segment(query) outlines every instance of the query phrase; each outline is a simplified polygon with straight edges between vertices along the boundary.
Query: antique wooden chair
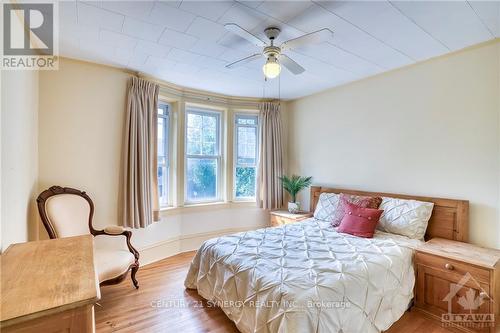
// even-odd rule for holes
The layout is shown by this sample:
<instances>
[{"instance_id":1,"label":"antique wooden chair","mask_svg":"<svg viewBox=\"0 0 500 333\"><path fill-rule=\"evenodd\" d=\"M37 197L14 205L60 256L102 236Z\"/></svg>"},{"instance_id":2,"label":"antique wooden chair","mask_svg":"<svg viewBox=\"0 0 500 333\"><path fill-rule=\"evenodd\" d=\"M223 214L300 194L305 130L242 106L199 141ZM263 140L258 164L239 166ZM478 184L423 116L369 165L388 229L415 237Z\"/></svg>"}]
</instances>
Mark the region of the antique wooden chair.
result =
<instances>
[{"instance_id":1,"label":"antique wooden chair","mask_svg":"<svg viewBox=\"0 0 500 333\"><path fill-rule=\"evenodd\" d=\"M106 227L102 230L95 230L92 224L94 209L93 200L84 192L73 188L53 186L39 194L37 201L38 209L45 228L50 238L62 238L92 233L95 238L101 237L98 242L94 242L94 259L100 285L106 285L120 283L127 275L131 269L131 278L135 288L139 287L135 276L139 268L139 253L130 243L132 232L116 225ZM126 242L118 242L111 240L116 236L124 236Z\"/></svg>"}]
</instances>

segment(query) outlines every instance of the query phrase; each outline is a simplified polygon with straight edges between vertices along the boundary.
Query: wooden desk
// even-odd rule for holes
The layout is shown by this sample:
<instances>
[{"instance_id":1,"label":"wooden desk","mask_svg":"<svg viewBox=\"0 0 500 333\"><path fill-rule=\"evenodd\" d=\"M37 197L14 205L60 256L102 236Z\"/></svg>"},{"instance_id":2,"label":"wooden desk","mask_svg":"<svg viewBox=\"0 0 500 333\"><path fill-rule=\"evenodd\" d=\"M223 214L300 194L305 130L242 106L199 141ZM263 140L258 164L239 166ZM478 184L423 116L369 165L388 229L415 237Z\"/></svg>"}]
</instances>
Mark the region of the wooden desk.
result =
<instances>
[{"instance_id":1,"label":"wooden desk","mask_svg":"<svg viewBox=\"0 0 500 333\"><path fill-rule=\"evenodd\" d=\"M100 299L99 285L94 267L93 248L93 239L91 235L16 244L9 246L1 256L1 297L0 326L2 333L17 332L72 332L94 332L94 303Z\"/></svg>"}]
</instances>

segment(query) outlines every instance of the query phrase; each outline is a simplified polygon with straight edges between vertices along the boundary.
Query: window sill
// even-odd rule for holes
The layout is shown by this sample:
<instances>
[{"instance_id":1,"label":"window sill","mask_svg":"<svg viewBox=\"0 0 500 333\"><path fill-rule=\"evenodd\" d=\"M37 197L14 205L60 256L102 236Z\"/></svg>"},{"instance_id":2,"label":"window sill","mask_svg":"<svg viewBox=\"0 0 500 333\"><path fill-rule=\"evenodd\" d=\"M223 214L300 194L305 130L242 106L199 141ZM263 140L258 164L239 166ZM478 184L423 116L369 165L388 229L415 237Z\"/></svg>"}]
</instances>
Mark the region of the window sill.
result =
<instances>
[{"instance_id":1,"label":"window sill","mask_svg":"<svg viewBox=\"0 0 500 333\"><path fill-rule=\"evenodd\" d=\"M235 200L234 200L230 203L239 204L257 204L256 199L237 199Z\"/></svg>"},{"instance_id":2,"label":"window sill","mask_svg":"<svg viewBox=\"0 0 500 333\"><path fill-rule=\"evenodd\" d=\"M229 203L230 202L220 201L211 201L209 202L188 203L186 203L182 206L177 208L188 208L207 207L215 206L228 205Z\"/></svg>"},{"instance_id":3,"label":"window sill","mask_svg":"<svg viewBox=\"0 0 500 333\"><path fill-rule=\"evenodd\" d=\"M241 200L237 201L224 202L222 201L216 202L203 203L191 204L187 204L183 206L178 206L176 207L172 206L160 208L160 213L163 215L168 215L173 214L184 211L200 211L218 209L222 208L241 207L257 207L255 201L246 201Z\"/></svg>"}]
</instances>

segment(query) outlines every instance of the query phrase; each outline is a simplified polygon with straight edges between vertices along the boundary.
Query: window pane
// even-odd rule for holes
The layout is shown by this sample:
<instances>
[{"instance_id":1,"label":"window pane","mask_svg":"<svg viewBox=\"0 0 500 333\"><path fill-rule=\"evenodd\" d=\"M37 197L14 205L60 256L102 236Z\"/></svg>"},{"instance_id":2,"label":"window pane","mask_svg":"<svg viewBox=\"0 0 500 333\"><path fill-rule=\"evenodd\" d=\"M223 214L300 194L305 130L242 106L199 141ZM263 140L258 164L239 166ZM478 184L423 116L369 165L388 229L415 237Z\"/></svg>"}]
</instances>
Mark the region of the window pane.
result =
<instances>
[{"instance_id":1,"label":"window pane","mask_svg":"<svg viewBox=\"0 0 500 333\"><path fill-rule=\"evenodd\" d=\"M189 113L188 116L188 127L197 128L201 128L202 121L202 117L201 115Z\"/></svg>"},{"instance_id":2,"label":"window pane","mask_svg":"<svg viewBox=\"0 0 500 333\"><path fill-rule=\"evenodd\" d=\"M201 136L201 129L196 128L192 127L188 127L187 130L187 154L190 155L199 155L202 153Z\"/></svg>"},{"instance_id":3,"label":"window pane","mask_svg":"<svg viewBox=\"0 0 500 333\"><path fill-rule=\"evenodd\" d=\"M202 147L203 155L216 155L216 130L214 129L205 129L204 127L203 131L203 135L202 139L203 142Z\"/></svg>"},{"instance_id":4,"label":"window pane","mask_svg":"<svg viewBox=\"0 0 500 333\"><path fill-rule=\"evenodd\" d=\"M166 166L164 165L159 165L158 168L158 191L160 206L164 206L168 205L168 170Z\"/></svg>"},{"instance_id":5,"label":"window pane","mask_svg":"<svg viewBox=\"0 0 500 333\"><path fill-rule=\"evenodd\" d=\"M200 155L202 152L202 116L197 114L188 113L187 118L187 141L186 139L187 145L187 154L192 155Z\"/></svg>"},{"instance_id":6,"label":"window pane","mask_svg":"<svg viewBox=\"0 0 500 333\"><path fill-rule=\"evenodd\" d=\"M238 127L238 134L237 143L238 141L237 150L237 164L244 164L255 165L256 163L257 154L256 147L257 131L257 127Z\"/></svg>"},{"instance_id":7,"label":"window pane","mask_svg":"<svg viewBox=\"0 0 500 333\"><path fill-rule=\"evenodd\" d=\"M204 142L202 146L202 148L204 155L216 155L215 148L215 143L205 142Z\"/></svg>"},{"instance_id":8,"label":"window pane","mask_svg":"<svg viewBox=\"0 0 500 333\"><path fill-rule=\"evenodd\" d=\"M158 171L157 169L159 202L161 207L168 206L168 179L169 175L168 168L168 139L169 121L168 104L160 104L158 108L157 143Z\"/></svg>"},{"instance_id":9,"label":"window pane","mask_svg":"<svg viewBox=\"0 0 500 333\"><path fill-rule=\"evenodd\" d=\"M255 197L256 168L254 167L236 167L236 197L243 198L248 198Z\"/></svg>"},{"instance_id":10,"label":"window pane","mask_svg":"<svg viewBox=\"0 0 500 333\"><path fill-rule=\"evenodd\" d=\"M217 126L217 120L215 114L214 116L210 115L204 115L203 118L203 127L204 129L208 129L215 130Z\"/></svg>"},{"instance_id":11,"label":"window pane","mask_svg":"<svg viewBox=\"0 0 500 333\"><path fill-rule=\"evenodd\" d=\"M234 184L235 198L254 198L256 194L256 167L258 156L258 148L257 144L258 138L258 116L248 115L238 115L235 122L236 124L235 132L236 136L235 157Z\"/></svg>"},{"instance_id":12,"label":"window pane","mask_svg":"<svg viewBox=\"0 0 500 333\"><path fill-rule=\"evenodd\" d=\"M187 148L186 150L188 155L207 155L214 156L218 154L218 140L217 136L218 122L218 115L204 114L188 113L187 118L187 138L186 142Z\"/></svg>"},{"instance_id":13,"label":"window pane","mask_svg":"<svg viewBox=\"0 0 500 333\"><path fill-rule=\"evenodd\" d=\"M239 125L252 125L256 126L257 124L257 116L238 116L236 123Z\"/></svg>"},{"instance_id":14,"label":"window pane","mask_svg":"<svg viewBox=\"0 0 500 333\"><path fill-rule=\"evenodd\" d=\"M165 150L165 138L164 127L165 127L164 123L165 119L161 117L158 117L158 127L157 131L158 141L157 147L158 151L158 157L164 156Z\"/></svg>"},{"instance_id":15,"label":"window pane","mask_svg":"<svg viewBox=\"0 0 500 333\"><path fill-rule=\"evenodd\" d=\"M217 198L217 159L210 159L188 158L187 161L187 201L200 201L213 200Z\"/></svg>"}]
</instances>

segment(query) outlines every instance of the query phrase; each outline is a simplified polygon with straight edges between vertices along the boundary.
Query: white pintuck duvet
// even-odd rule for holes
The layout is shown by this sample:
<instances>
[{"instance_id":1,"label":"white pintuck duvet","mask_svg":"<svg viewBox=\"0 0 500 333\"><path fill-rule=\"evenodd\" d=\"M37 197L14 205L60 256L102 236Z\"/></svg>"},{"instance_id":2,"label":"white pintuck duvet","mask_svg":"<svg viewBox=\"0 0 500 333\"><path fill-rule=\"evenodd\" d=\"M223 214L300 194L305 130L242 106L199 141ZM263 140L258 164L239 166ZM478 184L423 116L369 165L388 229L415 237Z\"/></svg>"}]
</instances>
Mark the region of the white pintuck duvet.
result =
<instances>
[{"instance_id":1,"label":"white pintuck duvet","mask_svg":"<svg viewBox=\"0 0 500 333\"><path fill-rule=\"evenodd\" d=\"M186 288L197 289L201 296L219 306L236 325L241 332L284 332L367 333L385 330L402 316L412 299L415 279L412 261L413 249L421 242L401 236L379 232L371 240L339 233L326 222L309 218L305 221L274 228L268 228L211 239L202 244L191 264L185 283Z\"/></svg>"}]
</instances>

